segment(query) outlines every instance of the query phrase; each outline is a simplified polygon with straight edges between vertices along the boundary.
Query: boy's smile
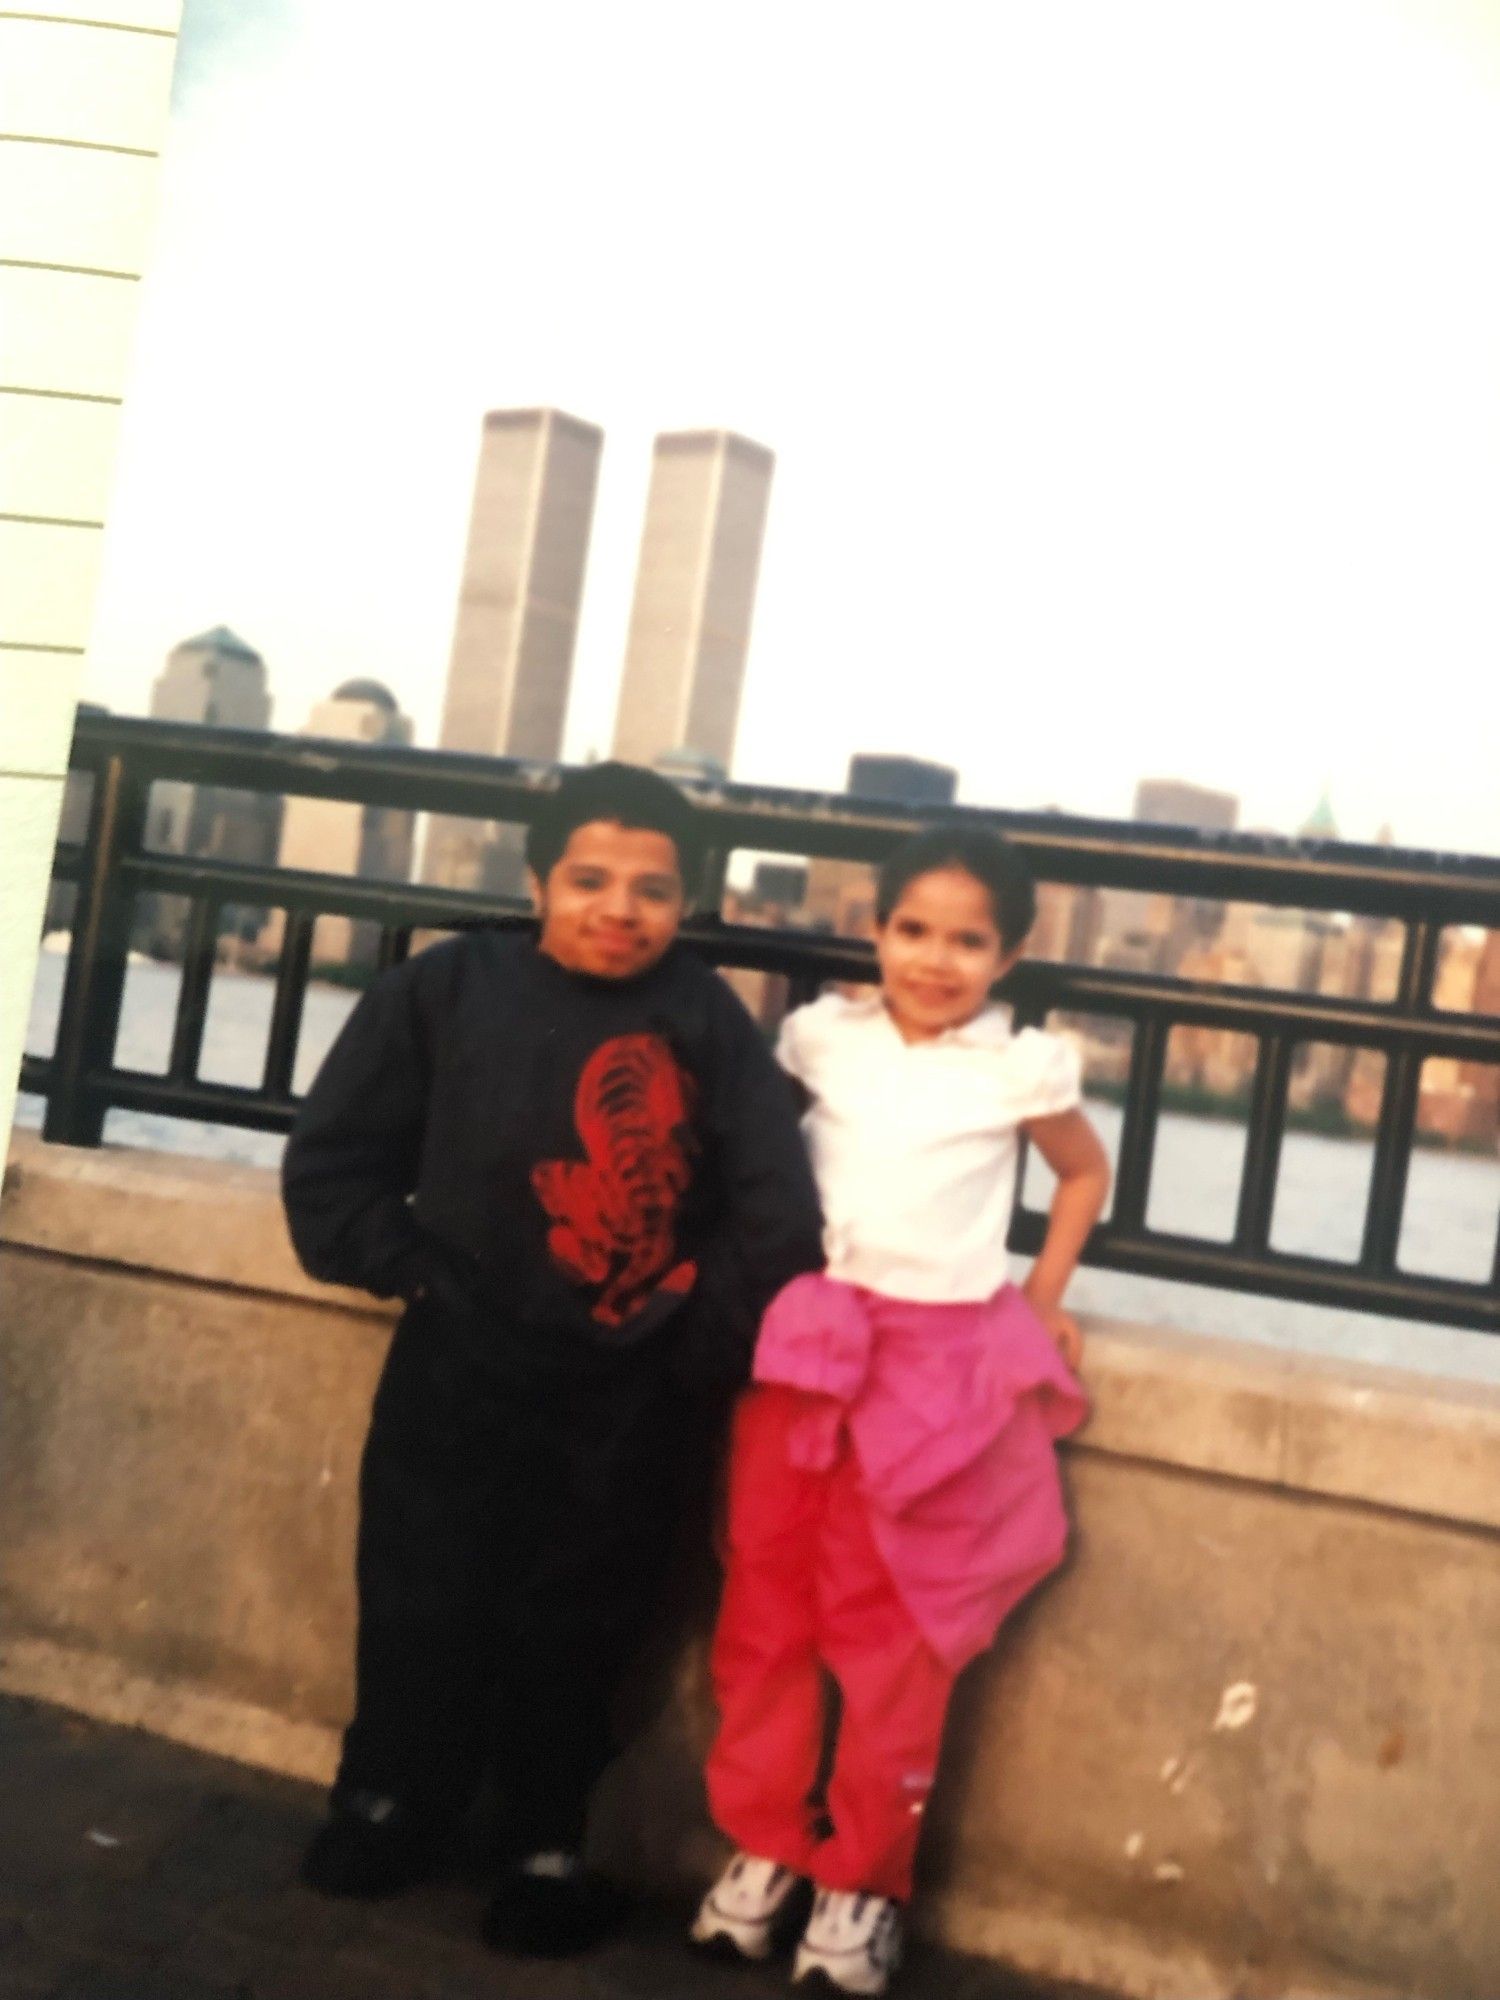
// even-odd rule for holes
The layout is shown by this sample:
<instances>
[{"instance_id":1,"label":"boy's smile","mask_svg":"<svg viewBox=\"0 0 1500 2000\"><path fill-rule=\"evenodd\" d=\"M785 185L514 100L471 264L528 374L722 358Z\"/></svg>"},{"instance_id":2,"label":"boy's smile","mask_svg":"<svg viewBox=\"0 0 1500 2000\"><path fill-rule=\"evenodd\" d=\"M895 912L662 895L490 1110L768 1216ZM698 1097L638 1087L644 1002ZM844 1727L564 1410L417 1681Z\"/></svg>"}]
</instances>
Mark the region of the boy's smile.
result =
<instances>
[{"instance_id":1,"label":"boy's smile","mask_svg":"<svg viewBox=\"0 0 1500 2000\"><path fill-rule=\"evenodd\" d=\"M1006 953L996 922L988 889L962 867L934 869L909 882L876 937L884 1003L897 1030L907 1043L929 1040L973 1018L986 1003L992 984L1010 967L1020 952Z\"/></svg>"},{"instance_id":2,"label":"boy's smile","mask_svg":"<svg viewBox=\"0 0 1500 2000\"><path fill-rule=\"evenodd\" d=\"M662 958L676 936L683 912L684 898L675 842L665 833L598 820L576 828L544 883L530 875L532 898L541 923L538 948L568 970L606 979L628 979L648 970Z\"/></svg>"}]
</instances>

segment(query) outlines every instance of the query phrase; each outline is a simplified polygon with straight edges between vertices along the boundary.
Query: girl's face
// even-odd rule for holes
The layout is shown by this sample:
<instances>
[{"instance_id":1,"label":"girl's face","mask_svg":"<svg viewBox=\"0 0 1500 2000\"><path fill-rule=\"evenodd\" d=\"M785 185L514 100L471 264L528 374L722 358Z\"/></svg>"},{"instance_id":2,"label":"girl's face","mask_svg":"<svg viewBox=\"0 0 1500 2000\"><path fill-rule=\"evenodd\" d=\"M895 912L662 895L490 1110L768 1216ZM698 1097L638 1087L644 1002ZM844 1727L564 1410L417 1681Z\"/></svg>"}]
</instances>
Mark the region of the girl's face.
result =
<instances>
[{"instance_id":1,"label":"girl's face","mask_svg":"<svg viewBox=\"0 0 1500 2000\"><path fill-rule=\"evenodd\" d=\"M986 1003L991 985L1020 957L1020 948L1005 952L987 888L965 870L956 866L926 872L909 882L886 922L877 928L876 943L885 1006L899 1033L907 1043L929 1040L973 1018Z\"/></svg>"}]
</instances>

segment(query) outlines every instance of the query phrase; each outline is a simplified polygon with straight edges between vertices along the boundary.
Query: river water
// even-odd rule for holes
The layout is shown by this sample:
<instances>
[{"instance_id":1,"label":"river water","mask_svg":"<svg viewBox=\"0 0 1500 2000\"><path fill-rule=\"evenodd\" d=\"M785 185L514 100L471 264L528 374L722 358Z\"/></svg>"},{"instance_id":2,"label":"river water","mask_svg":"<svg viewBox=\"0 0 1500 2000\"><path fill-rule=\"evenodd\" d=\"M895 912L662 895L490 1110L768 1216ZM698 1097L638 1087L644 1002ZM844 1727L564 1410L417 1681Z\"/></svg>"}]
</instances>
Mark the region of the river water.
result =
<instances>
[{"instance_id":1,"label":"river water","mask_svg":"<svg viewBox=\"0 0 1500 2000\"><path fill-rule=\"evenodd\" d=\"M1500 1342L1472 1333L1083 1268L1070 1288L1069 1305L1081 1310L1500 1383ZM1491 1268L1500 1209L1500 1163L1481 1157L1419 1148L1413 1159L1398 1261L1405 1270L1481 1281ZM1372 1155L1370 1142L1289 1132L1284 1141L1272 1238L1274 1247L1350 1259L1357 1254ZM1230 1236L1243 1151L1243 1127L1233 1121L1165 1115L1160 1120L1148 1221L1157 1227L1222 1241ZM219 970L212 985L199 1074L210 1082L258 1084L273 1003L271 979ZM274 1135L117 1110L107 1119L105 1142L186 1152L265 1166L278 1163L283 1142ZM161 1072L166 1066L180 974L177 967L147 962L129 968L116 1059L125 1067ZM349 990L313 981L308 986L293 1087L305 1090L357 996ZM26 1043L29 1052L46 1055L53 1044L65 959L48 952L40 960ZM1029 1161L1022 1197L1032 1206L1045 1206L1050 1180L1039 1159ZM1096 1102L1089 1110L1111 1152L1118 1139L1120 1114L1114 1105ZM22 1096L16 1123L39 1125L41 1100Z\"/></svg>"}]
</instances>

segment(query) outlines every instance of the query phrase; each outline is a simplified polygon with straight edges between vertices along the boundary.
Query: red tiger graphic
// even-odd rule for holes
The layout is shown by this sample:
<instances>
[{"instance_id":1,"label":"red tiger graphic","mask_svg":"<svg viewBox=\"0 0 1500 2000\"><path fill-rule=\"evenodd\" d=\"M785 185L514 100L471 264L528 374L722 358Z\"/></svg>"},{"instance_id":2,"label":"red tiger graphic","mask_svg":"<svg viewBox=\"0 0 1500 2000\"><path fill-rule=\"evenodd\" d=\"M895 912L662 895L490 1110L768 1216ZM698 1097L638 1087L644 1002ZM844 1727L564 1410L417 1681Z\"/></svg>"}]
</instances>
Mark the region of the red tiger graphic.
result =
<instances>
[{"instance_id":1,"label":"red tiger graphic","mask_svg":"<svg viewBox=\"0 0 1500 2000\"><path fill-rule=\"evenodd\" d=\"M687 1293L697 1276L693 1261L674 1262L676 1210L691 1177L686 1131L694 1097L693 1080L680 1069L664 1039L646 1032L617 1037L602 1044L583 1066L575 1096L574 1115L586 1159L542 1162L532 1169L532 1186L552 1222L547 1239L550 1256L576 1281L604 1286L591 1311L595 1321L616 1328L656 1290Z\"/></svg>"}]
</instances>

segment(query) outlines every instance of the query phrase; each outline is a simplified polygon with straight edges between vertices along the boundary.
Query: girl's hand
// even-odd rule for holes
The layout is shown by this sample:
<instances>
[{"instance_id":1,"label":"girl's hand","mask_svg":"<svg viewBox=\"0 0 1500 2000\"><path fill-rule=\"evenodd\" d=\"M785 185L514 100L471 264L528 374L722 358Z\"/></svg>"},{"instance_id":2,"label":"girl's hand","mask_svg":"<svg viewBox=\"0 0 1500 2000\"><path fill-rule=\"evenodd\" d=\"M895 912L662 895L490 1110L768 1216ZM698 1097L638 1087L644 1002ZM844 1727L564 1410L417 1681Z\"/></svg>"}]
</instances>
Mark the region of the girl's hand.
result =
<instances>
[{"instance_id":1,"label":"girl's hand","mask_svg":"<svg viewBox=\"0 0 1500 2000\"><path fill-rule=\"evenodd\" d=\"M1076 1372L1080 1368L1083 1346L1082 1332L1074 1316L1059 1306L1040 1305L1029 1300L1038 1318L1058 1348L1064 1361L1070 1369Z\"/></svg>"}]
</instances>

